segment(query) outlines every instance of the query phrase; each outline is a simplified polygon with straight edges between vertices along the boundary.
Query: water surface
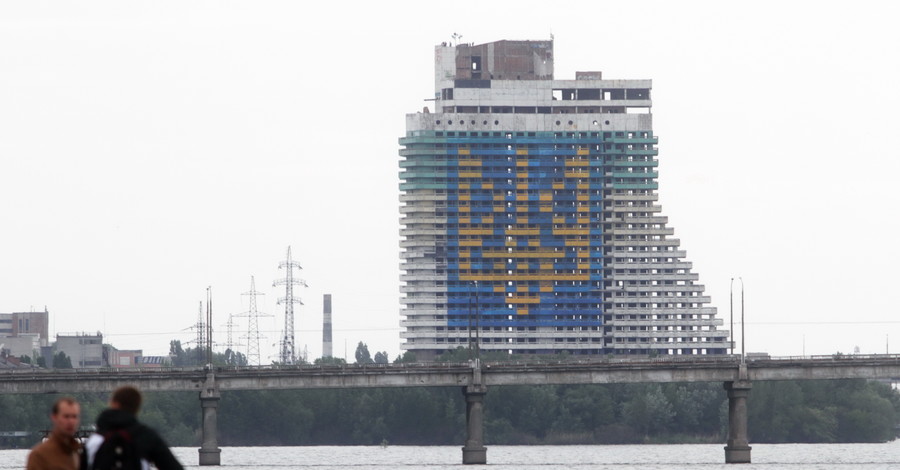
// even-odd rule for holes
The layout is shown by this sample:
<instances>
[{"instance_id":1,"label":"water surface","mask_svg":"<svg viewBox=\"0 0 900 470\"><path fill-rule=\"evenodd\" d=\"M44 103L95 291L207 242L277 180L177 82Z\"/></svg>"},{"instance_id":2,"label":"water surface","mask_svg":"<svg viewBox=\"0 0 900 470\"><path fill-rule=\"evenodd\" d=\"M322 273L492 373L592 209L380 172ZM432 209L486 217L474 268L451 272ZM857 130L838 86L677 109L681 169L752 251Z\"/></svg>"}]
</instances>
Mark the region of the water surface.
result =
<instances>
[{"instance_id":1,"label":"water surface","mask_svg":"<svg viewBox=\"0 0 900 470\"><path fill-rule=\"evenodd\" d=\"M488 468L499 470L543 470L584 469L635 470L640 469L663 470L733 470L749 466L724 464L724 450L721 444L704 445L626 445L604 446L488 446ZM222 447L222 470L281 470L291 468L325 470L350 468L357 470L415 469L420 468L431 470L473 468L480 466L462 466L460 446L437 446L337 447L318 446L310 447ZM795 469L852 470L900 469L900 440L881 444L752 444L753 469ZM23 468L28 450L0 450L0 469ZM175 454L186 467L199 469L197 448L174 448Z\"/></svg>"}]
</instances>

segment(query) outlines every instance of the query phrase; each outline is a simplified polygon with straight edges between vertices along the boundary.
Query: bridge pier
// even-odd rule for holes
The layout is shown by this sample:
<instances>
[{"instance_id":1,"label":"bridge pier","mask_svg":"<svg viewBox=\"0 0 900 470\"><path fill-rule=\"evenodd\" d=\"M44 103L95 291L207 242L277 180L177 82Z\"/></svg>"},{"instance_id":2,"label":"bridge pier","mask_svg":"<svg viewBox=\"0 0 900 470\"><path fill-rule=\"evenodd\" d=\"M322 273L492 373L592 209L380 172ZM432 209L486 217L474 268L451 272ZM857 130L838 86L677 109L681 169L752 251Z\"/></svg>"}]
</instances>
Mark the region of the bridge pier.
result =
<instances>
[{"instance_id":1,"label":"bridge pier","mask_svg":"<svg viewBox=\"0 0 900 470\"><path fill-rule=\"evenodd\" d=\"M199 451L199 465L203 466L212 465L220 465L221 451L218 447L217 440L217 408L220 398L220 393L216 384L214 376L211 372L207 377L204 390L200 392L200 399L202 410L202 443Z\"/></svg>"},{"instance_id":2,"label":"bridge pier","mask_svg":"<svg viewBox=\"0 0 900 470\"><path fill-rule=\"evenodd\" d=\"M471 385L463 388L463 392L466 400L466 415L467 437L465 445L462 449L463 457L463 464L486 464L486 448L484 447L483 430L483 402L487 389L485 385Z\"/></svg>"},{"instance_id":3,"label":"bridge pier","mask_svg":"<svg viewBox=\"0 0 900 470\"><path fill-rule=\"evenodd\" d=\"M747 400L752 386L749 380L745 379L731 382L725 382L724 387L727 392L729 404L729 420L727 444L724 449L726 463L751 463L751 449L749 445L747 427L748 419Z\"/></svg>"}]
</instances>

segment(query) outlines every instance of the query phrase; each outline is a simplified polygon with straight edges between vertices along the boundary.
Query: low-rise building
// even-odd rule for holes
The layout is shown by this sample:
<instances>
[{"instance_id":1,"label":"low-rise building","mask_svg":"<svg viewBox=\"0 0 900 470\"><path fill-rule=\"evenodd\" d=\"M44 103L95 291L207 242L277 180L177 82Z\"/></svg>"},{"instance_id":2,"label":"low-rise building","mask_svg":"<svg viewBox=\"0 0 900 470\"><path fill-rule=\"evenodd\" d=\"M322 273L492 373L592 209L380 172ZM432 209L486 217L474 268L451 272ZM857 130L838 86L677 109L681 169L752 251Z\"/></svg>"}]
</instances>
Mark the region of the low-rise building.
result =
<instances>
[{"instance_id":1,"label":"low-rise building","mask_svg":"<svg viewBox=\"0 0 900 470\"><path fill-rule=\"evenodd\" d=\"M0 344L4 344L6 348L10 350L10 354L17 357L24 355L34 358L35 354L34 350L48 345L48 333L49 315L46 309L41 312L24 312L0 313Z\"/></svg>"},{"instance_id":2,"label":"low-rise building","mask_svg":"<svg viewBox=\"0 0 900 470\"><path fill-rule=\"evenodd\" d=\"M103 346L103 338L101 333L97 332L96 334L81 333L71 334L58 334L56 337L55 349L57 353L62 352L70 358L73 368L96 368L109 366L108 358Z\"/></svg>"},{"instance_id":3,"label":"low-rise building","mask_svg":"<svg viewBox=\"0 0 900 470\"><path fill-rule=\"evenodd\" d=\"M141 367L143 362L143 355L142 350L119 350L110 345L105 345L109 366L115 368L128 368Z\"/></svg>"},{"instance_id":4,"label":"low-rise building","mask_svg":"<svg viewBox=\"0 0 900 470\"><path fill-rule=\"evenodd\" d=\"M34 334L29 334L16 337L0 337L0 344L8 356L17 357L27 356L33 360L37 357L40 346L40 339L38 335Z\"/></svg>"}]
</instances>

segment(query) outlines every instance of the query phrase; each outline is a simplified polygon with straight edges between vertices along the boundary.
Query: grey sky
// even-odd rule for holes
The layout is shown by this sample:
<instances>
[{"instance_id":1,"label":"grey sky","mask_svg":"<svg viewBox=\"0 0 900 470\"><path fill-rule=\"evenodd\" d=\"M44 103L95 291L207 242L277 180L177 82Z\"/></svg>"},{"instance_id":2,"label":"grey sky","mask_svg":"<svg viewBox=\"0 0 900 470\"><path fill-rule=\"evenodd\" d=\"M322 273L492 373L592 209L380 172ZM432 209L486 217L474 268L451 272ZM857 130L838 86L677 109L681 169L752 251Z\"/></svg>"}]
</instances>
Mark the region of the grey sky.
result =
<instances>
[{"instance_id":1,"label":"grey sky","mask_svg":"<svg viewBox=\"0 0 900 470\"><path fill-rule=\"evenodd\" d=\"M900 8L887 2L453 2L324 2L312 7L300 2L42 2L0 3L0 312L49 308L52 333L103 330L114 346L165 355L170 338L188 341L207 285L213 288L218 342L223 342L228 313L244 312L251 274L256 276L261 308L274 316L260 322L267 339L263 356L273 355L283 320L272 284L289 244L309 284L297 314L297 343L320 355L322 293L334 294L335 355L363 340L375 351L399 352L398 139L404 132L404 113L420 111L433 92L433 46L460 32L466 42L555 37L556 78L574 78L575 70L602 70L605 78L653 79L654 127L660 139L660 202L727 327L730 277L742 276L746 284L747 349L788 355L805 353L884 352L888 334L900 352L900 319L893 301L900 250L894 243L900 194L894 184L900 165L894 138L900 126L900 31L895 24Z\"/></svg>"}]
</instances>

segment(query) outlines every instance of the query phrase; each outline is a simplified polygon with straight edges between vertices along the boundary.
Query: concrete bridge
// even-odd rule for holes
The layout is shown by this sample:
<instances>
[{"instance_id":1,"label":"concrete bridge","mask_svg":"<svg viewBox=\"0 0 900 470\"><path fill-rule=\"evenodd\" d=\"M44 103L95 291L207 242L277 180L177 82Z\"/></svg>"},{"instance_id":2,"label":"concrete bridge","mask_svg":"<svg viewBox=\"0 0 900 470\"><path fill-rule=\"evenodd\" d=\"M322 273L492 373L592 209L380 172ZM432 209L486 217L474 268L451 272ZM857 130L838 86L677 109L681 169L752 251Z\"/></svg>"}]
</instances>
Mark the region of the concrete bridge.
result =
<instances>
[{"instance_id":1,"label":"concrete bridge","mask_svg":"<svg viewBox=\"0 0 900 470\"><path fill-rule=\"evenodd\" d=\"M671 356L652 359L602 359L548 363L480 363L448 363L323 366L219 367L214 368L14 370L0 372L0 393L65 393L111 391L119 386L129 384L146 391L198 391L203 412L203 441L199 454L200 465L219 465L220 457L216 434L216 415L220 392L234 390L459 386L466 397L467 439L463 451L463 464L486 464L486 449L483 444L483 399L489 387L509 385L636 383L647 382L723 382L729 401L729 430L724 460L729 463L749 463L751 449L747 440L747 401L753 380L806 380L858 378L900 380L900 355L835 355L829 356L743 359L739 356Z\"/></svg>"}]
</instances>

